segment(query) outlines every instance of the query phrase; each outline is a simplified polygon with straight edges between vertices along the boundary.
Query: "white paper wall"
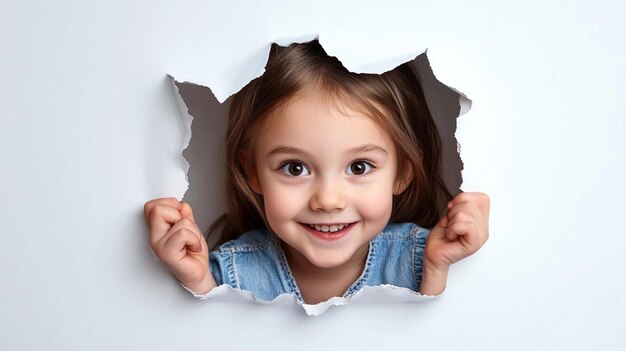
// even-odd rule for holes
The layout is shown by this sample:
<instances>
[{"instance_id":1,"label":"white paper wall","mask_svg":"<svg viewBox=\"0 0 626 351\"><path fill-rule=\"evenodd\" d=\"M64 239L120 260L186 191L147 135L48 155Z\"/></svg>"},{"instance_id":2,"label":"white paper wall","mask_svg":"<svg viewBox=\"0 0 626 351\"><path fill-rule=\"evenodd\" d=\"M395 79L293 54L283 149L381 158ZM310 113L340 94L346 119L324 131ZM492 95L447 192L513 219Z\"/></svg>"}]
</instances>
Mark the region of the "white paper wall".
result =
<instances>
[{"instance_id":1,"label":"white paper wall","mask_svg":"<svg viewBox=\"0 0 626 351\"><path fill-rule=\"evenodd\" d=\"M290 2L259 3L114 1L0 2L0 12L0 343L3 349L211 349L374 349L382 347L440 349L583 349L618 350L626 348L626 254L626 224L621 205L625 196L624 114L626 6L619 2L521 2L514 4L463 2L440 4L315 1L307 5ZM314 319L289 306L257 306L236 300L199 302L190 298L150 254L141 212L145 200L163 196L182 196L186 188L180 153L185 128L167 74L211 86L222 100L262 71L269 41L319 35L327 52L340 57L349 69L366 72L373 64L408 59L427 48L432 68L441 81L467 94L473 101L472 111L458 119L464 169L463 189L488 192L492 197L491 239L478 254L453 266L445 296L434 302L361 304L333 308Z\"/></svg>"}]
</instances>

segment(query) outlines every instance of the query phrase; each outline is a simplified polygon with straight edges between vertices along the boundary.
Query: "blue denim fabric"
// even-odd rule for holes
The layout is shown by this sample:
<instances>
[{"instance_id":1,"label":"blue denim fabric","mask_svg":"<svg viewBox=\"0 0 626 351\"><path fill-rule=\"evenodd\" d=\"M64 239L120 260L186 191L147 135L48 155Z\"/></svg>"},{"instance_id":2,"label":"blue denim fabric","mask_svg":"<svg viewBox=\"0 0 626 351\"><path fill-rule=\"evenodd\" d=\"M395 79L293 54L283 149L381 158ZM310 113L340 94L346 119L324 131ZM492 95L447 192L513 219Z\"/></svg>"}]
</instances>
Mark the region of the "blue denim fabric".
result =
<instances>
[{"instance_id":1,"label":"blue denim fabric","mask_svg":"<svg viewBox=\"0 0 626 351\"><path fill-rule=\"evenodd\" d=\"M255 230L243 234L239 237L222 245L219 249L210 253L210 268L217 285L227 284L234 288L253 292L258 300L269 301L284 293L294 294L299 301L303 301L302 297L289 267L279 239L267 230ZM408 288L417 292L421 283L424 247L429 231L412 223L388 224L382 232L370 242L368 256L362 274L342 296L348 297L354 294L364 286L374 286L385 284Z\"/></svg>"}]
</instances>

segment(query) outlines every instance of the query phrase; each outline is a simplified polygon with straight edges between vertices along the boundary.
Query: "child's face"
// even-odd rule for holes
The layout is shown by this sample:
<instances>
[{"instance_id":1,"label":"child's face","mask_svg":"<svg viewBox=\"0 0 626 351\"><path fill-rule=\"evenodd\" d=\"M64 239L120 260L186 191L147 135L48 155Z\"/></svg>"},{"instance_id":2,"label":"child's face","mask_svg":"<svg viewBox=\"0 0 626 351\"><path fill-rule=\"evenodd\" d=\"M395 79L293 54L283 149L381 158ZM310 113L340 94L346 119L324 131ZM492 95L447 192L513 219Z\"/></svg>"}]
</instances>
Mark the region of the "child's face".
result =
<instances>
[{"instance_id":1,"label":"child's face","mask_svg":"<svg viewBox=\"0 0 626 351\"><path fill-rule=\"evenodd\" d=\"M332 102L317 88L311 88L301 92L286 105L267 117L259 128L255 144L256 177L252 174L251 181L256 192L263 194L265 213L269 224L273 230L288 246L287 250L295 249L311 263L320 268L338 267L366 254L369 241L382 231L391 216L393 191L403 190L396 179L397 167L395 147L385 133L372 119L341 104Z\"/></svg>"}]
</instances>

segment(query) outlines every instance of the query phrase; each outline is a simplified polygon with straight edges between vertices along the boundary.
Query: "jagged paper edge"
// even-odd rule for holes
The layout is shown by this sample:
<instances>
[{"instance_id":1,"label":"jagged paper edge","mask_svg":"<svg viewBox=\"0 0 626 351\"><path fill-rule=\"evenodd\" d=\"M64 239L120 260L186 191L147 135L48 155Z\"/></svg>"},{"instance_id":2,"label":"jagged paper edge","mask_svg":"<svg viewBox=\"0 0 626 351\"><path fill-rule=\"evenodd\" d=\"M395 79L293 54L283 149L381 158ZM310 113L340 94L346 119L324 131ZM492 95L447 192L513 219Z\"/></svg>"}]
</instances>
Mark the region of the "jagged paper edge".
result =
<instances>
[{"instance_id":1,"label":"jagged paper edge","mask_svg":"<svg viewBox=\"0 0 626 351\"><path fill-rule=\"evenodd\" d=\"M300 305L309 316L318 316L322 314L332 306L341 306L348 305L355 301L361 303L402 302L421 302L433 300L443 294L435 296L423 295L410 289L387 284L376 286L366 286L350 297L334 297L326 301L316 304L300 304L294 294L281 294L271 301L258 300L253 292L235 289L227 285L222 285L213 289L205 295L193 295L205 301L205 299L231 301L233 297L258 304L287 305ZM168 74L173 86L179 108L186 130L181 147L181 156L188 189L188 172L190 165L184 157L183 152L189 145L192 135L191 126L194 118L190 113L181 95L177 84L193 84L207 87L212 91L210 87L189 80L177 81L173 75ZM433 69L433 74L437 80L459 94L460 113L457 118L471 110L472 100L459 90L444 83L439 79ZM374 70L368 73L381 74L394 69L398 66L415 60L423 53L428 54L428 48L414 55L412 59L396 58L403 61L393 67ZM292 41L286 40L275 41L281 45L287 45L294 43L313 40L307 37ZM261 73L250 78L247 83L240 87L235 93L243 88L250 82L263 74L264 69ZM229 98L232 94L223 99L213 94L221 104ZM389 66L391 60L384 65ZM319 39L319 35L312 39ZM268 57L264 57L266 62ZM266 54L269 55L269 49Z\"/></svg>"},{"instance_id":2,"label":"jagged paper edge","mask_svg":"<svg viewBox=\"0 0 626 351\"><path fill-rule=\"evenodd\" d=\"M173 76L168 74L167 75L171 82L175 95L177 103L179 109L185 129L185 134L180 148L181 158L187 186L185 189L185 193L189 187L188 173L190 166L189 162L184 158L183 153L185 149L189 146L191 140L192 134L191 128L194 118L189 112L188 108L181 95L176 80Z\"/></svg>"},{"instance_id":3,"label":"jagged paper edge","mask_svg":"<svg viewBox=\"0 0 626 351\"><path fill-rule=\"evenodd\" d=\"M326 301L316 304L303 304L299 302L294 294L283 293L270 301L258 300L253 292L233 288L225 284L212 289L209 293L202 295L194 295L201 300L210 300L214 302L233 302L238 300L244 302L251 302L255 304L262 305L301 306L308 316L320 316L332 306L345 306L355 303L384 303L388 302L392 303L419 302L431 301L443 295L444 293L436 296L424 295L403 287L385 284L377 286L365 286L350 297L334 297Z\"/></svg>"}]
</instances>

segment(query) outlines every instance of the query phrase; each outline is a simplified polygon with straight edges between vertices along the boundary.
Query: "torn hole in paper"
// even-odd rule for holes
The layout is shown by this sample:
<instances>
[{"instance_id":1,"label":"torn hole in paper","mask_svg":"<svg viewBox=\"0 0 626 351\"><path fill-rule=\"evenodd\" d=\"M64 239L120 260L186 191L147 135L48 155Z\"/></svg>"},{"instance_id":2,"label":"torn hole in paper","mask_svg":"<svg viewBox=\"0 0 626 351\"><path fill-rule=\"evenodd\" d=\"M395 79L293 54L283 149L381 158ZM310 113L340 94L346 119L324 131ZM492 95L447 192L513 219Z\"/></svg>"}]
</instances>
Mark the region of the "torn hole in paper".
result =
<instances>
[{"instance_id":1,"label":"torn hole in paper","mask_svg":"<svg viewBox=\"0 0 626 351\"><path fill-rule=\"evenodd\" d=\"M183 199L193 207L197 224L204 230L225 210L225 195L224 191L225 173L225 144L226 126L231 99L227 99L224 103L220 103L211 92L209 88L188 82L177 82L173 79L181 104L181 109L189 132L184 140L190 144L184 149L183 156L189 166L186 172L190 186ZM471 101L461 94L438 81L431 69L425 52L415 58L411 63L419 74L427 103L439 132L442 146L442 173L445 184L453 196L460 192L462 163L458 151L458 145L455 138L456 118L470 109ZM380 302L380 296L385 296L404 301L420 301L428 298L408 289L386 285L368 287L347 298L337 297L316 305L302 304L309 315L319 315L331 305L346 305L352 300ZM223 286L214 290L207 296L218 296L234 294L242 298L261 303L268 303L257 300L253 294ZM282 296L269 303L292 303L298 300L291 298L286 298ZM209 237L208 243L211 248L214 244Z\"/></svg>"}]
</instances>

